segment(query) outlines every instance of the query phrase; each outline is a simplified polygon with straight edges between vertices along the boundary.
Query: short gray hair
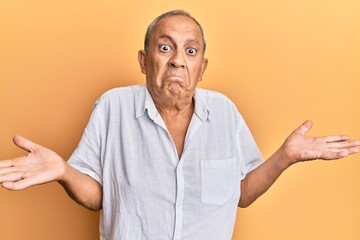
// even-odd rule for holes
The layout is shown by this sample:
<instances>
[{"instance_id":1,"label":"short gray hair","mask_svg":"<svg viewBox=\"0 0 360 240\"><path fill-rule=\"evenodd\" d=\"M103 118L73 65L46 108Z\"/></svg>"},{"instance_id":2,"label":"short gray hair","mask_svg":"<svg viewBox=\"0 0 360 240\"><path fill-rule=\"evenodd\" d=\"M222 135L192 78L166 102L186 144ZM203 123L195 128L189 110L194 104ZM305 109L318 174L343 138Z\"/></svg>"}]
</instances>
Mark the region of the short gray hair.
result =
<instances>
[{"instance_id":1,"label":"short gray hair","mask_svg":"<svg viewBox=\"0 0 360 240\"><path fill-rule=\"evenodd\" d=\"M144 44L144 48L145 52L148 52L149 51L149 47L150 37L154 28L161 19L171 16L186 16L190 18L197 24L200 29L201 32L204 45L204 49L203 53L205 54L206 46L206 42L204 32L202 27L198 21L187 12L183 10L171 10L173 11L169 11L162 14L153 20L149 26L148 27L145 36Z\"/></svg>"}]
</instances>

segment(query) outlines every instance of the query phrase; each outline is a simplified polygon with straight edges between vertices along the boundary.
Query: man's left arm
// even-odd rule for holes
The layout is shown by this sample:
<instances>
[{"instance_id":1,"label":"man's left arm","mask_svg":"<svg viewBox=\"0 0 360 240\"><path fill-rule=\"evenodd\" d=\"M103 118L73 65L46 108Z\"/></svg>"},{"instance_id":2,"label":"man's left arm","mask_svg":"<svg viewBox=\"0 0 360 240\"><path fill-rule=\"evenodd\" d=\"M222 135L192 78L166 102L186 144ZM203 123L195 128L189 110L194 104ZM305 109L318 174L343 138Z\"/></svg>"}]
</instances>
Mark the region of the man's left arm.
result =
<instances>
[{"instance_id":1,"label":"man's left arm","mask_svg":"<svg viewBox=\"0 0 360 240\"><path fill-rule=\"evenodd\" d=\"M282 172L295 163L304 161L308 161L318 159L330 160L339 159L358 152L360 150L356 147L360 146L360 141L350 140L349 136L343 135L320 137L310 137L305 134L312 128L312 121L306 121L289 136L284 143L271 157L258 167L246 175L246 176L241 183L241 194L238 206L241 207L247 207L252 203L260 196L267 191L276 180L282 173Z\"/></svg>"}]
</instances>

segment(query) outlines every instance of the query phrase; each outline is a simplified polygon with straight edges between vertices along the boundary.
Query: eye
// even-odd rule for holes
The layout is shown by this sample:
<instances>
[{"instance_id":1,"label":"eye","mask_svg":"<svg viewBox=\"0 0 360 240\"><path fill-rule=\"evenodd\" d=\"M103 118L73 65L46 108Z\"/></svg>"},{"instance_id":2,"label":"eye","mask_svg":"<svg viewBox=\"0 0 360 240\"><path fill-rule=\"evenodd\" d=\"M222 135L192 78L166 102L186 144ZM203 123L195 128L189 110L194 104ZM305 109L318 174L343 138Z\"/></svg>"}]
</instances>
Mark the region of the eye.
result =
<instances>
[{"instance_id":1,"label":"eye","mask_svg":"<svg viewBox=\"0 0 360 240\"><path fill-rule=\"evenodd\" d=\"M170 46L166 44L162 44L161 46L160 44L160 50L163 52L167 52L171 50Z\"/></svg>"},{"instance_id":2,"label":"eye","mask_svg":"<svg viewBox=\"0 0 360 240\"><path fill-rule=\"evenodd\" d=\"M198 52L197 51L196 49L191 47L192 48L188 48L187 51L187 53L190 55L194 55Z\"/></svg>"}]
</instances>

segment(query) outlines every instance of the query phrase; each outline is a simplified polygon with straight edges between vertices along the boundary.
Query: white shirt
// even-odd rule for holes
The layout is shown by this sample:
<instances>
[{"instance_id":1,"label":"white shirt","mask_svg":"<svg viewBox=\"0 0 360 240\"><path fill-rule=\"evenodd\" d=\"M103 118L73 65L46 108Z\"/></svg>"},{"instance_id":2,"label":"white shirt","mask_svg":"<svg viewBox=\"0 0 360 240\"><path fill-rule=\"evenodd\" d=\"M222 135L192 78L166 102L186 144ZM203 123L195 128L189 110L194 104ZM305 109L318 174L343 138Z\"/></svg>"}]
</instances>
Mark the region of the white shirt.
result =
<instances>
[{"instance_id":1,"label":"white shirt","mask_svg":"<svg viewBox=\"0 0 360 240\"><path fill-rule=\"evenodd\" d=\"M240 193L240 183L246 174L262 163L263 159L255 142L243 119L232 102L220 93L196 88L194 97L195 109L186 135L183 153L179 160L175 145L145 85L138 85L122 88L113 89L101 96L97 103L79 144L69 161L71 165L99 182L103 188L103 198L100 225L100 239L110 240L231 240Z\"/></svg>"}]
</instances>

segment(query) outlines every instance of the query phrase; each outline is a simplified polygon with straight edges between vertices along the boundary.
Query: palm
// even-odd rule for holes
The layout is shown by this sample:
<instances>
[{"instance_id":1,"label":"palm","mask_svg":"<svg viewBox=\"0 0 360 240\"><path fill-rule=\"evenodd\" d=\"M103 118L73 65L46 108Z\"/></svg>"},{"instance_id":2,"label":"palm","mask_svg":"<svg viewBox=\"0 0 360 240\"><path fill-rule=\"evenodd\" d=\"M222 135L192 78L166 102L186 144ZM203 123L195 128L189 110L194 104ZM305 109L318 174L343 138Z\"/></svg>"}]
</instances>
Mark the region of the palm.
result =
<instances>
[{"instance_id":1,"label":"palm","mask_svg":"<svg viewBox=\"0 0 360 240\"><path fill-rule=\"evenodd\" d=\"M318 159L323 159L327 160L338 159L359 151L356 147L360 145L360 141L354 141L350 140L348 136L342 135L331 136L321 137L309 137L305 134L311 129L312 125L312 121L306 121L288 137L284 144L285 151L290 159L294 162L304 161Z\"/></svg>"},{"instance_id":2,"label":"palm","mask_svg":"<svg viewBox=\"0 0 360 240\"><path fill-rule=\"evenodd\" d=\"M24 138L18 136L14 138L15 144L21 148L29 152L26 156L8 160L0 161L0 183L6 188L13 190L18 190L26 188L30 186L41 184L52 181L57 180L63 172L65 167L65 163L60 156L58 156L55 152L29 141Z\"/></svg>"}]
</instances>

